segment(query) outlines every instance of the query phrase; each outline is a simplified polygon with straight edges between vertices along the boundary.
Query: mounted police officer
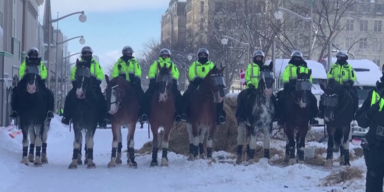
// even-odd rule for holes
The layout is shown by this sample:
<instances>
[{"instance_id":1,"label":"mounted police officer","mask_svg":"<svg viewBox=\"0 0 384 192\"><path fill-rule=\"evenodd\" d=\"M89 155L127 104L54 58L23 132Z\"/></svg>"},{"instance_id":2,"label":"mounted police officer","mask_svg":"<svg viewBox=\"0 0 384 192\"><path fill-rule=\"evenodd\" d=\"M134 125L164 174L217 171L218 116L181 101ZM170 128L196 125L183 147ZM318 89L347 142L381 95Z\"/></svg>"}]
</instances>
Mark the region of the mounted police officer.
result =
<instances>
[{"instance_id":1,"label":"mounted police officer","mask_svg":"<svg viewBox=\"0 0 384 192\"><path fill-rule=\"evenodd\" d=\"M307 64L303 59L303 54L299 51L293 51L291 55L291 59L283 72L282 81L284 85L284 89L282 93L278 93L278 105L280 109L275 111L283 111L285 103L286 95L288 95L294 86L295 86L297 77L296 71L298 67L303 67L308 68ZM316 98L311 91L309 94L311 106L311 113L312 111L310 122L311 125L318 124L318 121L314 118L318 115L317 100ZM284 125L286 120L285 119L284 114L277 113L276 115L277 115L279 119L278 123L280 126ZM312 76L310 76L310 81L312 84Z\"/></svg>"},{"instance_id":2,"label":"mounted police officer","mask_svg":"<svg viewBox=\"0 0 384 192\"><path fill-rule=\"evenodd\" d=\"M172 52L168 49L164 48L159 51L159 57L150 67L148 74L148 78L150 79L150 83L148 88L144 95L144 100L142 104L142 109L141 107L142 112L141 121L143 122L148 121L150 117L149 117L152 97L156 89L156 75L158 72L158 65L159 63L160 67L165 67L163 66L169 67L172 63L173 67L171 72L172 78L173 76L172 88L172 92L175 98L175 106L176 110L175 115L175 121L178 122L180 121L180 111L181 101L182 97L180 92L178 89L178 81L180 73L176 66L171 60L171 53Z\"/></svg>"},{"instance_id":3,"label":"mounted police officer","mask_svg":"<svg viewBox=\"0 0 384 192\"><path fill-rule=\"evenodd\" d=\"M81 51L81 60L86 61L91 63L90 71L92 80L92 84L95 92L98 97L99 101L98 105L100 114L99 117L99 127L105 127L106 123L105 119L107 116L107 106L105 98L101 91L100 85L104 77L104 73L100 65L92 56L93 52L92 48L88 46L84 46ZM73 103L73 99L75 99L75 95L77 84L75 77L76 71L77 66L74 66L71 71L72 88L67 94L64 106L64 112L63 117L61 121L64 124L69 125L69 122L72 117L71 116L73 111L71 110L74 108Z\"/></svg>"},{"instance_id":4,"label":"mounted police officer","mask_svg":"<svg viewBox=\"0 0 384 192\"><path fill-rule=\"evenodd\" d=\"M353 85L356 80L357 79L353 69L352 66L347 63L348 58L347 53L343 51L339 51L336 55L337 59L337 63L333 64L330 70L327 75L327 79L331 81L331 79L336 81L340 84L344 86L344 87L350 94L353 100L354 110L355 113L358 109L358 97L356 88ZM320 101L320 105L319 107L320 109L318 117L322 118L324 117L324 107Z\"/></svg>"},{"instance_id":5,"label":"mounted police officer","mask_svg":"<svg viewBox=\"0 0 384 192\"><path fill-rule=\"evenodd\" d=\"M205 48L200 48L197 53L198 57L198 60L192 63L193 64L189 67L188 74L188 78L190 82L190 83L187 89L183 95L183 101L184 103L182 116L181 117L182 121L186 121L187 119L187 114L188 102L191 95L197 88L201 83L205 77L209 72L215 65L213 62L209 61L209 51ZM217 103L217 111L218 111L216 119L216 123L219 124L224 124L226 120L226 114L223 108L223 102L219 103Z\"/></svg>"},{"instance_id":6,"label":"mounted police officer","mask_svg":"<svg viewBox=\"0 0 384 192\"><path fill-rule=\"evenodd\" d=\"M377 81L375 90L370 91L366 99L361 107L356 114L356 118L357 122L360 127L365 128L369 127L369 130L365 138L367 142L366 146L364 148L364 154L366 161L367 168L366 185L366 192L383 192L384 165L384 113L383 109L384 105L384 65L382 71L383 76L380 79L381 82Z\"/></svg>"},{"instance_id":7,"label":"mounted police officer","mask_svg":"<svg viewBox=\"0 0 384 192\"><path fill-rule=\"evenodd\" d=\"M20 89L24 88L26 84L25 80L23 78L25 74L25 71L28 65L33 64L39 63L40 80L38 83L39 87L47 96L48 108L49 110L47 114L47 118L49 118L49 119L54 117L53 113L54 107L54 95L52 91L46 87L47 70L45 66L41 60L41 57L39 57L39 51L36 47L32 47L28 52L25 60L21 65L19 69L19 77L21 77L21 80L16 87L13 88L11 106L13 110L10 116L12 118L16 118L18 117L18 113L16 112L17 106L17 100Z\"/></svg>"},{"instance_id":8,"label":"mounted police officer","mask_svg":"<svg viewBox=\"0 0 384 192\"><path fill-rule=\"evenodd\" d=\"M258 89L260 77L260 70L263 65L264 65L263 60L265 56L264 52L260 51L262 50L258 50L253 53L253 63L248 65L245 74L246 89L241 92L238 96L238 103L237 105L238 107L236 111L236 117L239 123L240 122L245 121L246 106L251 106L247 103L247 99L250 94ZM274 95L272 96L274 104L276 104L276 99Z\"/></svg>"},{"instance_id":9,"label":"mounted police officer","mask_svg":"<svg viewBox=\"0 0 384 192\"><path fill-rule=\"evenodd\" d=\"M125 46L122 50L122 55L118 60L114 66L112 73L112 78L114 78L118 76L121 76L125 78L135 89L140 101L143 101L142 97L144 96L144 92L141 86L141 79L142 70L140 65L135 57L133 57L133 49L129 46ZM140 116L142 115L141 113Z\"/></svg>"}]
</instances>

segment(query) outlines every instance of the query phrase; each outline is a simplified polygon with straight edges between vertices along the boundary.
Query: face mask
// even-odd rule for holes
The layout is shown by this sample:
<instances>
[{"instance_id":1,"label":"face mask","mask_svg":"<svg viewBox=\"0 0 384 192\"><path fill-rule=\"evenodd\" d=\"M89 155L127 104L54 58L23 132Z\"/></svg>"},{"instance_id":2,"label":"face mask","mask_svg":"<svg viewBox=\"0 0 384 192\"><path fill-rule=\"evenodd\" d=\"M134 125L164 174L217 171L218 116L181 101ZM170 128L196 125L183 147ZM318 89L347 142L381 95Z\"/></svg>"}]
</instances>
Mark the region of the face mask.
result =
<instances>
[{"instance_id":1,"label":"face mask","mask_svg":"<svg viewBox=\"0 0 384 192\"><path fill-rule=\"evenodd\" d=\"M86 61L91 62L92 60L92 56L87 56L89 55L85 56L82 56L82 58Z\"/></svg>"},{"instance_id":2,"label":"face mask","mask_svg":"<svg viewBox=\"0 0 384 192\"><path fill-rule=\"evenodd\" d=\"M208 59L208 57L199 57L198 61L202 64L203 64L207 63Z\"/></svg>"}]
</instances>

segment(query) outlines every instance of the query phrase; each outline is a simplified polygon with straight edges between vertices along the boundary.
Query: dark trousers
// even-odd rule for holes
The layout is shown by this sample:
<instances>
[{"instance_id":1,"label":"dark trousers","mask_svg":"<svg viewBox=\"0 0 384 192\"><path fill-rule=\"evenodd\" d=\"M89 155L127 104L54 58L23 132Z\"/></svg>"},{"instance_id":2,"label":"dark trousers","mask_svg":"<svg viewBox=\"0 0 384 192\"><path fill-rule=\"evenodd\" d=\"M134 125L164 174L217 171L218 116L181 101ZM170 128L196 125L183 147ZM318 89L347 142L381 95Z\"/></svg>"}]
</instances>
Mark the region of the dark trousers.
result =
<instances>
[{"instance_id":1,"label":"dark trousers","mask_svg":"<svg viewBox=\"0 0 384 192\"><path fill-rule=\"evenodd\" d=\"M75 102L73 102L75 98L75 88L72 88L68 93L65 99L64 108L64 112L63 117L69 120L70 119L72 118L73 111L74 105L73 107L74 103Z\"/></svg>"},{"instance_id":2,"label":"dark trousers","mask_svg":"<svg viewBox=\"0 0 384 192\"><path fill-rule=\"evenodd\" d=\"M379 147L374 145L369 145L369 150L367 160L367 169L368 167L366 178L366 192L383 192L383 188L384 168L384 145L383 147Z\"/></svg>"}]
</instances>

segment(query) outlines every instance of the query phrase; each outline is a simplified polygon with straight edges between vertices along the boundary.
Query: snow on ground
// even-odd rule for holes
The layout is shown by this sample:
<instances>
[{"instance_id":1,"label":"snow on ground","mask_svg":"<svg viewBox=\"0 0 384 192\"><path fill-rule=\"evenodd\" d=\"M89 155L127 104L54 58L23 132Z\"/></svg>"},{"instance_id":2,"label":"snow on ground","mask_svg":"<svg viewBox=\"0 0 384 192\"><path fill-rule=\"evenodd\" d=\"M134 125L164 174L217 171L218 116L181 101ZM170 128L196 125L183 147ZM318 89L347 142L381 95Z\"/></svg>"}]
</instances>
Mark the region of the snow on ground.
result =
<instances>
[{"instance_id":1,"label":"snow on ground","mask_svg":"<svg viewBox=\"0 0 384 192\"><path fill-rule=\"evenodd\" d=\"M170 167L150 168L151 155L137 155L138 169L127 168L125 156L123 160L124 164L112 169L106 167L110 159L112 134L110 129L97 129L95 137L94 158L97 168L89 170L83 165L76 170L69 170L68 166L71 160L73 147L73 131L69 132L68 126L64 126L60 123L58 115L52 120L48 141L48 154L49 164L37 168L30 165L29 167L21 164L22 135L17 135L13 140L9 135L8 129L0 127L0 191L22 192L26 191L53 192L82 191L86 192L105 191L135 191L152 192L156 191L179 192L199 192L203 191L218 192L246 191L281 192L321 192L335 190L340 191L364 191L365 181L360 180L329 187L320 187L322 180L332 171L323 168L299 164L285 167L279 166L272 166L262 159L256 164L249 166L236 166L226 163L209 165L205 160L199 160L192 162L188 162L185 156L169 153ZM138 125L135 137L135 148L139 150L148 139L147 126L140 130ZM352 166L365 167L363 158L351 162ZM326 147L324 144L308 143L308 146ZM127 129L123 129L124 139L123 144L125 149ZM214 156L226 154L225 152L215 152ZM276 141L271 145L282 145ZM339 165L332 169L337 171Z\"/></svg>"}]
</instances>

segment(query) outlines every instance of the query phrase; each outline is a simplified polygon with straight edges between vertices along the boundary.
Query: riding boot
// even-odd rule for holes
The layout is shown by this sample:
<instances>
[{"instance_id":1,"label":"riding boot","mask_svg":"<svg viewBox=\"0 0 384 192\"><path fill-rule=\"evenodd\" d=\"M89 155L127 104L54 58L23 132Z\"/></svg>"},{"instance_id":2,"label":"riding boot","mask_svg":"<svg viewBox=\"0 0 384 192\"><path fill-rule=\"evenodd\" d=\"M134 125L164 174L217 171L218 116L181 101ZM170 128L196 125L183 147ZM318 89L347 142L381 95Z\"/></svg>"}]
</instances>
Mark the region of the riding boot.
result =
<instances>
[{"instance_id":1,"label":"riding boot","mask_svg":"<svg viewBox=\"0 0 384 192\"><path fill-rule=\"evenodd\" d=\"M181 98L182 100L182 96L179 90L175 89L173 94L175 95L174 101L175 103L175 120L176 122L180 122L181 121L180 110L181 112L180 108L181 104L182 106Z\"/></svg>"},{"instance_id":2,"label":"riding boot","mask_svg":"<svg viewBox=\"0 0 384 192\"><path fill-rule=\"evenodd\" d=\"M44 92L45 92L47 96L48 108L47 118L50 119L51 119L55 116L53 114L54 108L54 95L52 91L45 86L43 86Z\"/></svg>"},{"instance_id":3,"label":"riding boot","mask_svg":"<svg viewBox=\"0 0 384 192\"><path fill-rule=\"evenodd\" d=\"M216 104L217 116L217 120L216 124L218 125L223 124L226 122L226 114L223 108L224 106L224 101L221 102Z\"/></svg>"},{"instance_id":4,"label":"riding boot","mask_svg":"<svg viewBox=\"0 0 384 192\"><path fill-rule=\"evenodd\" d=\"M106 100L105 99L101 91L102 90L98 91L97 92L97 93L99 97L99 110L100 114L99 123L99 127L104 128L106 127L106 119L108 119L107 108Z\"/></svg>"},{"instance_id":5,"label":"riding boot","mask_svg":"<svg viewBox=\"0 0 384 192\"><path fill-rule=\"evenodd\" d=\"M280 96L278 100L278 107L279 105L278 113L279 111L278 124L279 126L283 126L285 123L285 115L284 111L285 109L286 93L287 95L286 91L283 91Z\"/></svg>"},{"instance_id":6,"label":"riding boot","mask_svg":"<svg viewBox=\"0 0 384 192\"><path fill-rule=\"evenodd\" d=\"M319 108L319 112L317 116L319 118L323 119L324 117L324 110L323 99L321 96L320 101Z\"/></svg>"},{"instance_id":7,"label":"riding boot","mask_svg":"<svg viewBox=\"0 0 384 192\"><path fill-rule=\"evenodd\" d=\"M17 101L19 92L19 88L20 87L16 86L12 89L11 102L12 113L10 114L10 118L15 119L18 117L18 113L16 112L17 108Z\"/></svg>"},{"instance_id":8,"label":"riding boot","mask_svg":"<svg viewBox=\"0 0 384 192\"><path fill-rule=\"evenodd\" d=\"M182 110L181 119L182 121L186 121L187 119L188 108L189 100L191 95L195 89L194 85L192 83L190 84L189 85L187 89L182 96L182 103L183 103L181 108Z\"/></svg>"},{"instance_id":9,"label":"riding boot","mask_svg":"<svg viewBox=\"0 0 384 192\"><path fill-rule=\"evenodd\" d=\"M144 94L144 98L142 104L142 113L140 121L145 122L149 121L150 115L150 110L152 98L152 95L154 91L155 87L151 87L151 84Z\"/></svg>"},{"instance_id":10,"label":"riding boot","mask_svg":"<svg viewBox=\"0 0 384 192\"><path fill-rule=\"evenodd\" d=\"M237 100L237 106L236 115L235 115L237 119L238 124L239 123L245 121L244 112L245 114L245 108L246 104L245 106L247 95L247 89L239 93Z\"/></svg>"},{"instance_id":11,"label":"riding boot","mask_svg":"<svg viewBox=\"0 0 384 192\"><path fill-rule=\"evenodd\" d=\"M312 118L310 120L310 125L318 125L319 122L315 119L317 116L319 112L318 109L317 104L317 100L315 96L311 93L310 95L311 105L311 116Z\"/></svg>"},{"instance_id":12,"label":"riding boot","mask_svg":"<svg viewBox=\"0 0 384 192\"><path fill-rule=\"evenodd\" d=\"M351 89L350 87L350 94L352 98L354 106L354 113L353 117L355 117L355 113L356 113L359 107L358 106L358 100L359 100L358 98L357 91L356 89L352 87Z\"/></svg>"},{"instance_id":13,"label":"riding boot","mask_svg":"<svg viewBox=\"0 0 384 192\"><path fill-rule=\"evenodd\" d=\"M64 110L63 117L61 121L64 124L68 126L71 118L73 103L72 101L75 93L75 90L73 89L71 89L68 93L65 100L64 106Z\"/></svg>"}]
</instances>

